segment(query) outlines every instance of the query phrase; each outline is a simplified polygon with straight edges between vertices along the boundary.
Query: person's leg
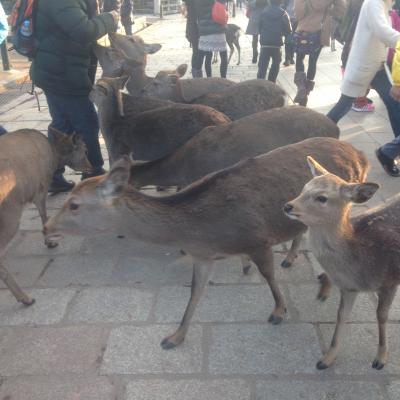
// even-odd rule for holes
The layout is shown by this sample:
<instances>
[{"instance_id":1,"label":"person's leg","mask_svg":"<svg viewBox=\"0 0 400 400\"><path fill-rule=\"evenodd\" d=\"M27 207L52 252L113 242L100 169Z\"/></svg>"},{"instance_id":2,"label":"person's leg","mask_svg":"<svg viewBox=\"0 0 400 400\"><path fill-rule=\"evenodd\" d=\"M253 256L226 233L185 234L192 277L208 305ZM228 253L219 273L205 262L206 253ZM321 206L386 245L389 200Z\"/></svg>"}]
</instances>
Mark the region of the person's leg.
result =
<instances>
[{"instance_id":1,"label":"person's leg","mask_svg":"<svg viewBox=\"0 0 400 400\"><path fill-rule=\"evenodd\" d=\"M205 51L205 66L206 76L208 77L212 77L212 68L211 66L212 62L212 58L213 54L211 51L207 51L206 53Z\"/></svg>"},{"instance_id":2,"label":"person's leg","mask_svg":"<svg viewBox=\"0 0 400 400\"><path fill-rule=\"evenodd\" d=\"M281 53L281 49L279 48L273 48L271 49L272 63L268 76L268 80L272 82L276 82L279 71L281 59L282 59Z\"/></svg>"},{"instance_id":3,"label":"person's leg","mask_svg":"<svg viewBox=\"0 0 400 400\"><path fill-rule=\"evenodd\" d=\"M223 52L219 52L221 61L220 68L220 75L222 78L226 78L227 75L228 61L227 51L221 51Z\"/></svg>"},{"instance_id":4,"label":"person's leg","mask_svg":"<svg viewBox=\"0 0 400 400\"><path fill-rule=\"evenodd\" d=\"M204 59L206 54L206 52L202 50L198 49L197 53L196 62L195 61L196 66L193 71L193 73L194 71L196 76L193 77L202 77L203 75L203 71L202 71Z\"/></svg>"},{"instance_id":5,"label":"person's leg","mask_svg":"<svg viewBox=\"0 0 400 400\"><path fill-rule=\"evenodd\" d=\"M123 26L124 26L125 34L127 35L132 36L132 24L129 22L125 22Z\"/></svg>"},{"instance_id":6,"label":"person's leg","mask_svg":"<svg viewBox=\"0 0 400 400\"><path fill-rule=\"evenodd\" d=\"M253 52L252 63L255 64L257 63L258 55L258 35L251 35L253 36L252 41L252 46Z\"/></svg>"},{"instance_id":7,"label":"person's leg","mask_svg":"<svg viewBox=\"0 0 400 400\"><path fill-rule=\"evenodd\" d=\"M327 115L332 121L336 123L344 116L349 112L355 99L354 97L350 97L342 94L339 100L333 108L331 109Z\"/></svg>"},{"instance_id":8,"label":"person's leg","mask_svg":"<svg viewBox=\"0 0 400 400\"><path fill-rule=\"evenodd\" d=\"M261 47L258 65L257 79L264 79L266 78L266 74L268 67L270 59L270 54L269 49L265 47Z\"/></svg>"},{"instance_id":9,"label":"person's leg","mask_svg":"<svg viewBox=\"0 0 400 400\"><path fill-rule=\"evenodd\" d=\"M297 92L294 99L294 103L299 103L300 105L304 104L307 97L306 86L306 78L304 62L305 54L296 53L296 71L294 77L294 82L297 87Z\"/></svg>"},{"instance_id":10,"label":"person's leg","mask_svg":"<svg viewBox=\"0 0 400 400\"><path fill-rule=\"evenodd\" d=\"M312 81L314 81L316 75L317 63L318 59L322 49L322 46L320 49L314 52L309 55L308 65L307 74L307 80Z\"/></svg>"},{"instance_id":11,"label":"person's leg","mask_svg":"<svg viewBox=\"0 0 400 400\"><path fill-rule=\"evenodd\" d=\"M199 59L200 57L198 46L198 40L199 39L195 40L191 43L192 49L192 56L191 60L192 74L193 78L203 77L202 76L202 65L203 61Z\"/></svg>"},{"instance_id":12,"label":"person's leg","mask_svg":"<svg viewBox=\"0 0 400 400\"><path fill-rule=\"evenodd\" d=\"M292 57L291 52L291 46L290 39L291 41L290 35L289 35L285 37L285 60L283 64L284 66L288 66L290 65L290 61Z\"/></svg>"}]
</instances>

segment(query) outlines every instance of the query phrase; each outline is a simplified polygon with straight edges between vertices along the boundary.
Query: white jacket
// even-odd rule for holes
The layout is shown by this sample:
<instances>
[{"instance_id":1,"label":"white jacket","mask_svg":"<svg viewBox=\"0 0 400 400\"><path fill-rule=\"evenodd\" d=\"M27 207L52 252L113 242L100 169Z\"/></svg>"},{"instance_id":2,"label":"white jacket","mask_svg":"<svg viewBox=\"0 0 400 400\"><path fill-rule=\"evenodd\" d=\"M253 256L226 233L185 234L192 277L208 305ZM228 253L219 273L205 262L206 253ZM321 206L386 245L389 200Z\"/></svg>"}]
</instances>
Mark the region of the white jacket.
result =
<instances>
[{"instance_id":1,"label":"white jacket","mask_svg":"<svg viewBox=\"0 0 400 400\"><path fill-rule=\"evenodd\" d=\"M397 41L400 40L400 33L392 28L389 17L389 11L391 7L391 0L365 0L362 6L345 71L341 87L342 94L352 97L358 97L365 96L367 90L376 73L382 68L387 56L387 47L395 48Z\"/></svg>"}]
</instances>

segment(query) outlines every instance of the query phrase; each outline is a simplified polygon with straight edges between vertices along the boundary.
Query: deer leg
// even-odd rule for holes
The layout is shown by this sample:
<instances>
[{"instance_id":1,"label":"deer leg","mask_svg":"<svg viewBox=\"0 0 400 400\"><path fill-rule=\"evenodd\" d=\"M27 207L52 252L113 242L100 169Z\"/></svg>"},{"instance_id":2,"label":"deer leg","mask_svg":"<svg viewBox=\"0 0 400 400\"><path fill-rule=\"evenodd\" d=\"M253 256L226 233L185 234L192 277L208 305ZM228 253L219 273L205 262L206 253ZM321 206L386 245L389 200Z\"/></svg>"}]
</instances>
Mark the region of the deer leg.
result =
<instances>
[{"instance_id":1,"label":"deer leg","mask_svg":"<svg viewBox=\"0 0 400 400\"><path fill-rule=\"evenodd\" d=\"M9 289L14 296L17 300L17 301L22 303L27 306L32 305L35 301L35 300L31 298L19 287L14 278L0 262L0 278Z\"/></svg>"},{"instance_id":2,"label":"deer leg","mask_svg":"<svg viewBox=\"0 0 400 400\"><path fill-rule=\"evenodd\" d=\"M229 49L230 47L230 52L228 60L228 64L229 64L231 59L234 52L234 47L232 43L228 43Z\"/></svg>"},{"instance_id":3,"label":"deer leg","mask_svg":"<svg viewBox=\"0 0 400 400\"><path fill-rule=\"evenodd\" d=\"M274 310L267 321L275 325L280 324L286 312L286 308L284 299L282 295L275 279L274 272L273 257L273 253L271 248L263 248L251 254L251 258L258 268L260 272L266 280L271 290L273 297L275 301L275 306Z\"/></svg>"},{"instance_id":4,"label":"deer leg","mask_svg":"<svg viewBox=\"0 0 400 400\"><path fill-rule=\"evenodd\" d=\"M238 53L238 60L237 65L240 65L241 60L240 59L241 54L241 50L238 38L234 43L237 49Z\"/></svg>"},{"instance_id":5,"label":"deer leg","mask_svg":"<svg viewBox=\"0 0 400 400\"><path fill-rule=\"evenodd\" d=\"M248 274L251 267L251 258L246 255L241 255L241 259L242 269L243 272L246 276Z\"/></svg>"},{"instance_id":6,"label":"deer leg","mask_svg":"<svg viewBox=\"0 0 400 400\"><path fill-rule=\"evenodd\" d=\"M197 305L203 293L213 266L213 262L209 260L201 260L195 259L193 267L193 272L191 290L191 296L180 325L177 331L172 335L165 338L161 343L162 348L166 350L174 348L183 341L188 330L189 326Z\"/></svg>"},{"instance_id":7,"label":"deer leg","mask_svg":"<svg viewBox=\"0 0 400 400\"><path fill-rule=\"evenodd\" d=\"M377 355L375 359L372 364L372 368L379 370L383 368L387 360L388 354L387 341L387 337L386 333L388 314L392 303L396 293L397 287L390 288L384 288L379 291L378 296L377 318L378 322L379 336L379 342L378 346Z\"/></svg>"},{"instance_id":8,"label":"deer leg","mask_svg":"<svg viewBox=\"0 0 400 400\"><path fill-rule=\"evenodd\" d=\"M213 56L212 64L216 64L218 61L218 52L215 52L214 51Z\"/></svg>"},{"instance_id":9,"label":"deer leg","mask_svg":"<svg viewBox=\"0 0 400 400\"><path fill-rule=\"evenodd\" d=\"M298 250L300 246L302 237L303 236L303 232L302 232L293 239L289 252L285 259L282 261L281 266L284 268L289 268L297 257L298 255Z\"/></svg>"},{"instance_id":10,"label":"deer leg","mask_svg":"<svg viewBox=\"0 0 400 400\"><path fill-rule=\"evenodd\" d=\"M46 202L47 190L42 190L44 191L35 196L34 200L33 201L35 205L38 210L42 223L43 228L48 219L46 207ZM58 241L48 239L45 235L45 245L49 248L53 248L58 246Z\"/></svg>"},{"instance_id":11,"label":"deer leg","mask_svg":"<svg viewBox=\"0 0 400 400\"><path fill-rule=\"evenodd\" d=\"M316 365L317 369L322 370L330 367L336 358L338 353L338 347L339 337L343 329L344 325L347 320L349 316L357 296L359 292L345 290L341 290L341 294L340 303L337 316L337 320L334 335L333 335L330 347L327 353L323 357Z\"/></svg>"},{"instance_id":12,"label":"deer leg","mask_svg":"<svg viewBox=\"0 0 400 400\"><path fill-rule=\"evenodd\" d=\"M321 301L324 301L329 297L332 286L332 284L327 274L323 273L318 276L318 280L320 281L320 287L319 291L317 295L317 299Z\"/></svg>"}]
</instances>

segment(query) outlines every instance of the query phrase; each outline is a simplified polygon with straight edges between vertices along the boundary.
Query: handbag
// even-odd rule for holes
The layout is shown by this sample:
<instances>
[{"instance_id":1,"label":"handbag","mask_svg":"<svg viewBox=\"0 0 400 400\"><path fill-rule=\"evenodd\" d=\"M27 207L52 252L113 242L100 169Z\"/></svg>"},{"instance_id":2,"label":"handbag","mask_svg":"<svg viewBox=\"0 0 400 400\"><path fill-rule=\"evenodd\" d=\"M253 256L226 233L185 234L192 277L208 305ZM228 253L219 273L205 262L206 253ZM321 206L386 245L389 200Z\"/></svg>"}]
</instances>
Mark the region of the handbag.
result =
<instances>
[{"instance_id":1,"label":"handbag","mask_svg":"<svg viewBox=\"0 0 400 400\"><path fill-rule=\"evenodd\" d=\"M214 22L221 25L226 25L228 21L228 14L224 4L223 4L217 0L216 0L212 8L212 10L211 15Z\"/></svg>"}]
</instances>

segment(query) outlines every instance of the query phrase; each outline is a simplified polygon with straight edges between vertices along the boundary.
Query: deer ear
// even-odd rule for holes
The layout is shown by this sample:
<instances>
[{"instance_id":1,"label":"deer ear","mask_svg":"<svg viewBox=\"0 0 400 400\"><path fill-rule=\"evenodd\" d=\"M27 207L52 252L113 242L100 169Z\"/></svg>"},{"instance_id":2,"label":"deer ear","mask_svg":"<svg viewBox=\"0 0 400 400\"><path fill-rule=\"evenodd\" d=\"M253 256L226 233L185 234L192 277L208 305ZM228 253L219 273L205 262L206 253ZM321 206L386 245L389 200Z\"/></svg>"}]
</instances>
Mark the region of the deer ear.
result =
<instances>
[{"instance_id":1,"label":"deer ear","mask_svg":"<svg viewBox=\"0 0 400 400\"><path fill-rule=\"evenodd\" d=\"M132 162L128 156L124 156L113 164L112 168L106 176L104 180L99 187L105 197L112 197L118 194L125 187L128 182L130 174L130 170Z\"/></svg>"},{"instance_id":2,"label":"deer ear","mask_svg":"<svg viewBox=\"0 0 400 400\"><path fill-rule=\"evenodd\" d=\"M375 193L379 188L378 184L370 182L358 184L346 184L341 187L341 195L347 199L355 203L363 203L367 201L372 198Z\"/></svg>"},{"instance_id":3,"label":"deer ear","mask_svg":"<svg viewBox=\"0 0 400 400\"><path fill-rule=\"evenodd\" d=\"M315 177L328 174L329 172L324 168L314 159L310 156L307 156L307 162L313 176Z\"/></svg>"},{"instance_id":4,"label":"deer ear","mask_svg":"<svg viewBox=\"0 0 400 400\"><path fill-rule=\"evenodd\" d=\"M182 64L177 67L176 72L179 77L183 77L187 71L188 67L188 65L186 64Z\"/></svg>"},{"instance_id":5,"label":"deer ear","mask_svg":"<svg viewBox=\"0 0 400 400\"><path fill-rule=\"evenodd\" d=\"M145 44L144 46L144 50L146 54L153 54L157 52L161 49L162 46L159 44Z\"/></svg>"},{"instance_id":6,"label":"deer ear","mask_svg":"<svg viewBox=\"0 0 400 400\"><path fill-rule=\"evenodd\" d=\"M54 142L60 142L68 138L68 136L67 134L62 132L54 127L50 125L48 127L48 132L51 133L52 138Z\"/></svg>"}]
</instances>

